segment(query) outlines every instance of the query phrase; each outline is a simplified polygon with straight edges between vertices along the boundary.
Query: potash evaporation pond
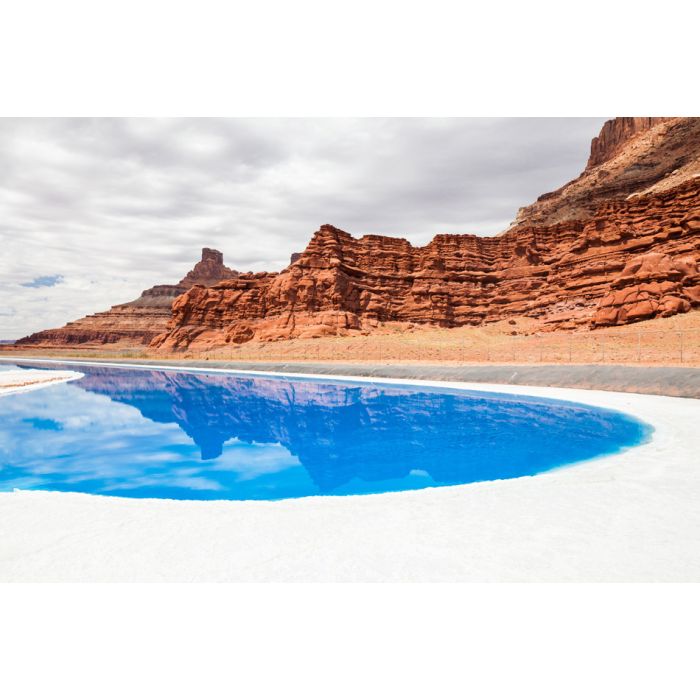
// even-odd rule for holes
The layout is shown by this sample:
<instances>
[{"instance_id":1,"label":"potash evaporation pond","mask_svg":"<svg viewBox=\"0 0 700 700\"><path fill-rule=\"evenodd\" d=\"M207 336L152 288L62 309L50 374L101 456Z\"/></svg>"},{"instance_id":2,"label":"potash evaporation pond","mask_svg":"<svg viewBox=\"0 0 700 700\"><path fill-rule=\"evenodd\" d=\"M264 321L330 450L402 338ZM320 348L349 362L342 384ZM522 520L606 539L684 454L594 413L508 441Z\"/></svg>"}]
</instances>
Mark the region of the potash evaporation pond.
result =
<instances>
[{"instance_id":1,"label":"potash evaporation pond","mask_svg":"<svg viewBox=\"0 0 700 700\"><path fill-rule=\"evenodd\" d=\"M614 411L568 402L504 394L347 381L298 379L64 364L50 369L74 369L86 375L81 379L28 392L0 397L0 490L27 489L76 492L117 496L186 499L276 499L315 495L347 495L399 491L532 475L634 446L648 439L651 429L634 418ZM43 367L22 363L20 367Z\"/></svg>"}]
</instances>

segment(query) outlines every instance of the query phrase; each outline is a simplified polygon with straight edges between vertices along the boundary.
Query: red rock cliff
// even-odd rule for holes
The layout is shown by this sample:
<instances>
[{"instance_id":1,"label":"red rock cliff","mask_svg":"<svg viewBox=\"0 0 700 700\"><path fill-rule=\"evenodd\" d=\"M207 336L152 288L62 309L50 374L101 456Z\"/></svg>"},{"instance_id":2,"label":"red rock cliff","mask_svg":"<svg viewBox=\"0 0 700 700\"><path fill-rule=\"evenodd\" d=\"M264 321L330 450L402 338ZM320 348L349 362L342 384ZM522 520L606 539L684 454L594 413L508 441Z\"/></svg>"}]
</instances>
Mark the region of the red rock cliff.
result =
<instances>
[{"instance_id":1,"label":"red rock cliff","mask_svg":"<svg viewBox=\"0 0 700 700\"><path fill-rule=\"evenodd\" d=\"M660 124L670 121L668 117L618 117L605 123L599 135L592 140L590 156L586 168L590 169L607 161L623 149L630 139L636 135Z\"/></svg>"},{"instance_id":2,"label":"red rock cliff","mask_svg":"<svg viewBox=\"0 0 700 700\"><path fill-rule=\"evenodd\" d=\"M203 348L255 339L263 340L367 332L381 322L392 321L435 324L446 327L487 322L520 315L538 319L548 328L574 328L581 325L608 325L684 311L700 302L699 254L700 250L700 176L669 190L604 203L589 220L564 222L548 226L521 225L498 237L439 234L425 247L413 247L407 240L373 235L357 238L328 224L319 228L300 257L280 274L243 275L208 288L195 286L175 301L169 330L153 340L153 345L164 349Z\"/></svg>"},{"instance_id":3,"label":"red rock cliff","mask_svg":"<svg viewBox=\"0 0 700 700\"><path fill-rule=\"evenodd\" d=\"M598 208L606 202L636 194L659 192L676 187L700 172L700 118L636 118L625 117L606 122L599 136L593 139L588 164L580 176L555 191L541 195L535 202L519 211L514 225L549 225L571 220L586 220L593 216Z\"/></svg>"}]
</instances>

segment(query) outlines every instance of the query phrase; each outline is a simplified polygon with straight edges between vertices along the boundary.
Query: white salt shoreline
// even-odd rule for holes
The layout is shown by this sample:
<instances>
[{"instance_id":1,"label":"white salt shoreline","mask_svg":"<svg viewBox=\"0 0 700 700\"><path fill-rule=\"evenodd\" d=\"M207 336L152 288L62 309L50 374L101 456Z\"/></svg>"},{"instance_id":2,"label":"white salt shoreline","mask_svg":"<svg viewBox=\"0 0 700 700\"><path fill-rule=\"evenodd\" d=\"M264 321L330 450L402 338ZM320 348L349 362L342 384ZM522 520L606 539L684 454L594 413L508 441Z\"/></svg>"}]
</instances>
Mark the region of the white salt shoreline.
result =
<instances>
[{"instance_id":1,"label":"white salt shoreline","mask_svg":"<svg viewBox=\"0 0 700 700\"><path fill-rule=\"evenodd\" d=\"M186 501L117 498L79 494L24 491L0 494L0 581L700 581L700 428L700 400L586 390L374 378L364 378L369 382L493 391L575 401L623 411L651 424L655 430L650 442L624 452L532 477L367 496L311 497L274 502ZM248 372L257 375L359 380L355 377ZM231 372L200 367L208 373Z\"/></svg>"},{"instance_id":2,"label":"white salt shoreline","mask_svg":"<svg viewBox=\"0 0 700 700\"><path fill-rule=\"evenodd\" d=\"M41 370L27 369L21 369L19 370L10 370L0 372L0 396L17 393L21 393L46 387L58 383L68 382L83 377L82 373L70 371Z\"/></svg>"}]
</instances>

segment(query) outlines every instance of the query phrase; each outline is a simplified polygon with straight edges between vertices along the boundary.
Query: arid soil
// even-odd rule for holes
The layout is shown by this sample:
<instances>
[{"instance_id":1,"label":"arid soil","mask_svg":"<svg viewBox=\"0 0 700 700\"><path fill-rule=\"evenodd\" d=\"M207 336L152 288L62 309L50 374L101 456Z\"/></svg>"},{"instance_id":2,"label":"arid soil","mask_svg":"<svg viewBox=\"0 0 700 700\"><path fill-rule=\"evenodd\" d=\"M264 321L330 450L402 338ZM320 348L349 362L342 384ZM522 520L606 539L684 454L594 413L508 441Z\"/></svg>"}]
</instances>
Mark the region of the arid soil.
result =
<instances>
[{"instance_id":1,"label":"arid soil","mask_svg":"<svg viewBox=\"0 0 700 700\"><path fill-rule=\"evenodd\" d=\"M684 314L644 321L623 329L599 329L570 332L542 332L532 319L516 319L477 327L445 328L391 324L380 325L371 335L298 339L274 342L253 342L202 352L166 352L125 343L106 345L99 349L72 348L68 350L6 346L0 349L0 357L69 357L89 359L187 359L290 362L415 363L555 364L610 364L700 366L700 309Z\"/></svg>"},{"instance_id":2,"label":"arid soil","mask_svg":"<svg viewBox=\"0 0 700 700\"><path fill-rule=\"evenodd\" d=\"M376 362L429 363L559 363L652 364L700 366L700 310L686 315L652 320L637 324L631 329L605 329L577 332L540 332L535 321L520 318L513 323L503 321L479 327L465 327L450 329L419 326L407 330L400 324L386 324L365 336L300 339L273 343L255 342L236 347L219 348L207 352L202 356L215 359L295 361ZM200 353L192 352L183 355L196 358Z\"/></svg>"}]
</instances>

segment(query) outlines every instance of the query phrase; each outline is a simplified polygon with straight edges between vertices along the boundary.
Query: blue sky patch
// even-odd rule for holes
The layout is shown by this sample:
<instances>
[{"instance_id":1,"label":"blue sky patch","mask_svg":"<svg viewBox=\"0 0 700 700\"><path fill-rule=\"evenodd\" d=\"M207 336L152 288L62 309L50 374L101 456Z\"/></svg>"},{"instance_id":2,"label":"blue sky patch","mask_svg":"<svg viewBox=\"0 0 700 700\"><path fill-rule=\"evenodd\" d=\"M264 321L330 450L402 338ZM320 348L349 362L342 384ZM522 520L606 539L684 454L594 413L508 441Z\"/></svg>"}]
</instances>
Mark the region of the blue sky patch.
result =
<instances>
[{"instance_id":1,"label":"blue sky patch","mask_svg":"<svg viewBox=\"0 0 700 700\"><path fill-rule=\"evenodd\" d=\"M63 275L56 274L56 275L41 276L36 278L29 282L21 283L21 286L31 288L48 287L52 287L62 283L64 279Z\"/></svg>"}]
</instances>

